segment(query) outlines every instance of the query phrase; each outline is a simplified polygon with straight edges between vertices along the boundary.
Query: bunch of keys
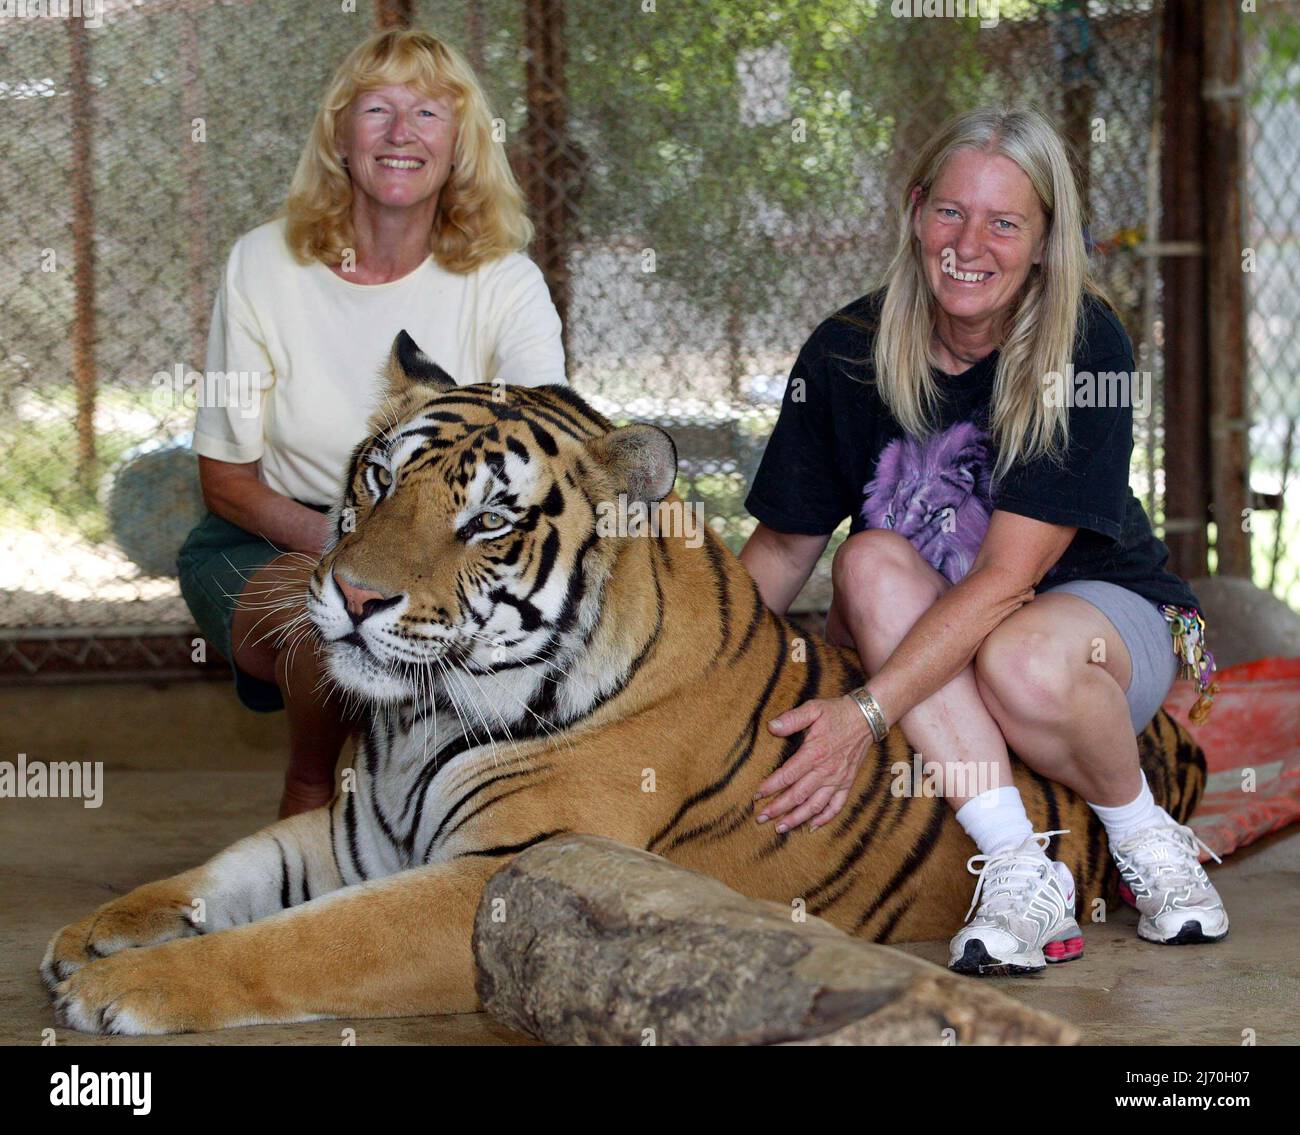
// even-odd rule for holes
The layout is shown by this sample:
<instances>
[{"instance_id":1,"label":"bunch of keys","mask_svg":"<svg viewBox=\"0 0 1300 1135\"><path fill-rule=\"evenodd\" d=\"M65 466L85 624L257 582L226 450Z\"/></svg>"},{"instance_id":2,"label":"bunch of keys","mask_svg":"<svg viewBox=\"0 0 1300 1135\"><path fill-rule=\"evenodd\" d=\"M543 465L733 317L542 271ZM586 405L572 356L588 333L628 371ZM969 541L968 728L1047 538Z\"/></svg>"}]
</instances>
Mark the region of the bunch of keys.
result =
<instances>
[{"instance_id":1,"label":"bunch of keys","mask_svg":"<svg viewBox=\"0 0 1300 1135\"><path fill-rule=\"evenodd\" d=\"M1161 609L1170 626L1175 654L1179 657L1178 677L1193 679L1198 683L1199 695L1189 714L1192 724L1202 724L1208 717L1218 685L1211 681L1215 668L1214 656L1205 646L1205 623L1196 608L1184 608L1165 603Z\"/></svg>"}]
</instances>

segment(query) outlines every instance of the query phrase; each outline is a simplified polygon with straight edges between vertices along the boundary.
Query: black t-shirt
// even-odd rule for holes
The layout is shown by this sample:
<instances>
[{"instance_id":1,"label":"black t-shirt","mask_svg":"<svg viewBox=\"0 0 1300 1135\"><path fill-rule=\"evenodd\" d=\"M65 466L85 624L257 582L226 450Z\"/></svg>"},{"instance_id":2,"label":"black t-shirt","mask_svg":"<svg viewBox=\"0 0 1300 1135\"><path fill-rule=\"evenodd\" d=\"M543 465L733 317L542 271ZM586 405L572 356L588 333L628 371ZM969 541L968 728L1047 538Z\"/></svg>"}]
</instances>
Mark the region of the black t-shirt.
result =
<instances>
[{"instance_id":1,"label":"black t-shirt","mask_svg":"<svg viewBox=\"0 0 1300 1135\"><path fill-rule=\"evenodd\" d=\"M1088 397L1088 376L1135 372L1131 343L1113 311L1092 297L1085 298L1073 362L1068 446L1063 456L1015 463L998 484L990 484L996 456L987 430L997 352L956 376L934 371L941 397L935 416L936 431L924 442L908 436L885 407L874 383L874 334L883 293L877 292L856 301L817 327L794 364L778 419L745 502L748 512L772 529L789 533L828 535L849 515L852 533L871 527L890 527L909 539L926 560L954 583L971 567L993 508L1079 529L1071 543L1038 585L1039 590L1071 580L1092 579L1116 583L1154 602L1199 606L1187 583L1164 567L1169 555L1129 485L1133 411L1132 386L1094 382Z\"/></svg>"}]
</instances>

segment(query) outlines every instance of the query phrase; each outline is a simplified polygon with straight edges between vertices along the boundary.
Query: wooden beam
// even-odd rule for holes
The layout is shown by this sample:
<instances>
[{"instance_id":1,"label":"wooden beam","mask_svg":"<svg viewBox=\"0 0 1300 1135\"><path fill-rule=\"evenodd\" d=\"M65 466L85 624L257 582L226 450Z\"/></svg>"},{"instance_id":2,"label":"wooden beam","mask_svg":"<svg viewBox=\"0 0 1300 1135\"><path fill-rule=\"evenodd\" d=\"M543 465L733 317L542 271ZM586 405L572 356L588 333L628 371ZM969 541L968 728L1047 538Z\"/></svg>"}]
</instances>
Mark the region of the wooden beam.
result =
<instances>
[{"instance_id":1,"label":"wooden beam","mask_svg":"<svg viewBox=\"0 0 1300 1135\"><path fill-rule=\"evenodd\" d=\"M410 28L413 18L413 0L375 0L376 25L379 29L398 28Z\"/></svg>"},{"instance_id":2,"label":"wooden beam","mask_svg":"<svg viewBox=\"0 0 1300 1135\"><path fill-rule=\"evenodd\" d=\"M486 65L486 21L483 9L483 0L466 0L466 38L465 51L470 64L482 84Z\"/></svg>"},{"instance_id":3,"label":"wooden beam","mask_svg":"<svg viewBox=\"0 0 1300 1135\"><path fill-rule=\"evenodd\" d=\"M70 37L70 100L69 113L72 148L71 190L73 211L72 225L74 274L73 373L76 395L77 473L82 489L93 492L96 481L96 443L94 419L97 392L96 337L96 284L94 234L94 169L93 165L94 105L90 82L90 42L84 19L67 20Z\"/></svg>"},{"instance_id":4,"label":"wooden beam","mask_svg":"<svg viewBox=\"0 0 1300 1135\"><path fill-rule=\"evenodd\" d=\"M1193 250L1203 243L1205 206L1199 156L1203 140L1202 67L1203 14L1201 0L1168 0L1163 12L1161 67L1162 125L1160 249L1181 249L1184 254L1162 254L1160 265L1163 288L1164 350L1164 400L1165 540L1171 551L1170 568L1187 578L1208 575L1209 461L1206 298L1204 257Z\"/></svg>"},{"instance_id":5,"label":"wooden beam","mask_svg":"<svg viewBox=\"0 0 1300 1135\"><path fill-rule=\"evenodd\" d=\"M567 100L565 14L563 0L524 0L525 73L527 117L524 130L523 188L536 229L532 253L546 280L562 324L565 349L568 356L569 246L574 202L569 198L575 187L572 151L567 126Z\"/></svg>"},{"instance_id":6,"label":"wooden beam","mask_svg":"<svg viewBox=\"0 0 1300 1135\"><path fill-rule=\"evenodd\" d=\"M202 54L199 39L199 23L185 20L181 25L179 47L183 70L181 96L184 115L180 141L181 162L185 188L186 235L188 259L187 301L190 331L187 355L196 369L201 370L205 367L207 334L211 311L211 289L208 241L210 227L207 206L205 167L207 142L196 142L193 137L194 121L205 117L207 102L201 63Z\"/></svg>"},{"instance_id":7,"label":"wooden beam","mask_svg":"<svg viewBox=\"0 0 1300 1135\"><path fill-rule=\"evenodd\" d=\"M1204 6L1204 76L1201 92L1205 123L1203 168L1206 214L1210 461L1212 512L1216 522L1217 574L1251 577L1249 528L1242 522L1248 503L1248 422L1246 414L1246 289L1242 261L1244 248L1243 89L1238 0L1207 0Z\"/></svg>"}]
</instances>

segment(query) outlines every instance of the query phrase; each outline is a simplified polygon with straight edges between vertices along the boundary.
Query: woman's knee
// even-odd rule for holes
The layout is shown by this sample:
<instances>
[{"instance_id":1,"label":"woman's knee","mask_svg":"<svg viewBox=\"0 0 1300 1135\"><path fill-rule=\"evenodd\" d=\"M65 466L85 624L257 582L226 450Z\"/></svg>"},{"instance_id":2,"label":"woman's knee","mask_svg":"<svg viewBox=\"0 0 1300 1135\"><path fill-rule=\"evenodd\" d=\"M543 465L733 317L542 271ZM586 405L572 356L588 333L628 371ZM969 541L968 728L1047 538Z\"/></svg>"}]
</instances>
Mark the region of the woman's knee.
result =
<instances>
[{"instance_id":1,"label":"woman's knee","mask_svg":"<svg viewBox=\"0 0 1300 1135\"><path fill-rule=\"evenodd\" d=\"M304 614L309 570L289 557L282 555L255 572L245 585L236 604L231 623L231 644L235 663L251 675L265 681L277 681L276 665L286 633Z\"/></svg>"},{"instance_id":2,"label":"woman's knee","mask_svg":"<svg viewBox=\"0 0 1300 1135\"><path fill-rule=\"evenodd\" d=\"M1072 717L1080 681L1085 677L1085 661L1072 657L1071 644L1036 619L1017 620L1012 616L992 631L978 649L974 659L975 677L989 709L1004 725L1013 723L1030 728L1050 727L1067 721Z\"/></svg>"},{"instance_id":3,"label":"woman's knee","mask_svg":"<svg viewBox=\"0 0 1300 1135\"><path fill-rule=\"evenodd\" d=\"M943 579L921 557L905 537L886 529L868 529L849 536L835 553L832 565L832 581L837 596L842 596L851 607L868 608L885 604L915 605L918 600L928 606L943 592Z\"/></svg>"}]
</instances>

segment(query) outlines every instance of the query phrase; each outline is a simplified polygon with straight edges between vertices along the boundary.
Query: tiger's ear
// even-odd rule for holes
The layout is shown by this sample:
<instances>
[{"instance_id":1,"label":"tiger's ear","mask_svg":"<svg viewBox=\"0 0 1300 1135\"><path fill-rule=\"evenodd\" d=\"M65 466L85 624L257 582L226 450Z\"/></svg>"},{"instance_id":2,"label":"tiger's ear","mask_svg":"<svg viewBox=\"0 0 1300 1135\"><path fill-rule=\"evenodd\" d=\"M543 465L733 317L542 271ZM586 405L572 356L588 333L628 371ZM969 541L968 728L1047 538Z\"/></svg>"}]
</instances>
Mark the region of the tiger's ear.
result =
<instances>
[{"instance_id":1,"label":"tiger's ear","mask_svg":"<svg viewBox=\"0 0 1300 1135\"><path fill-rule=\"evenodd\" d=\"M428 387L439 392L445 392L457 387L455 380L421 350L405 330L401 330L395 338L384 372L388 396L393 397L401 394L414 385Z\"/></svg>"},{"instance_id":2,"label":"tiger's ear","mask_svg":"<svg viewBox=\"0 0 1300 1135\"><path fill-rule=\"evenodd\" d=\"M671 436L660 428L645 424L633 424L589 440L586 445L592 458L612 473L616 482L630 499L648 504L663 500L673 489L677 472L677 451Z\"/></svg>"}]
</instances>

